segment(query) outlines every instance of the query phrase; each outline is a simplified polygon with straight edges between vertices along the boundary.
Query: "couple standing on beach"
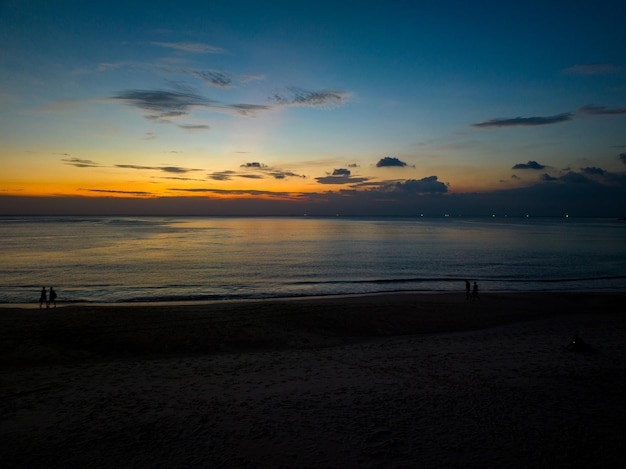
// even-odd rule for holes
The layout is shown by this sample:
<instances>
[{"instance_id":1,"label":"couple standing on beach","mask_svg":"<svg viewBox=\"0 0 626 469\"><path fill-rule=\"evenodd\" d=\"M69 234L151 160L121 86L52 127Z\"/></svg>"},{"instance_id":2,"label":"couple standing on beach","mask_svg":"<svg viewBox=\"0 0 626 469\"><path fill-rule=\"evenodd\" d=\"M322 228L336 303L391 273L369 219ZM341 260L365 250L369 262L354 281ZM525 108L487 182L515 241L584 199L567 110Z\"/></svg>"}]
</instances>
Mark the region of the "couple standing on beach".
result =
<instances>
[{"instance_id":1,"label":"couple standing on beach","mask_svg":"<svg viewBox=\"0 0 626 469\"><path fill-rule=\"evenodd\" d=\"M466 300L472 299L471 300L473 301L480 300L480 298L478 294L478 286L476 282L474 282L473 287L472 289L468 280L465 280L466 292Z\"/></svg>"},{"instance_id":2,"label":"couple standing on beach","mask_svg":"<svg viewBox=\"0 0 626 469\"><path fill-rule=\"evenodd\" d=\"M40 308L41 310L43 304L46 303L46 307L49 308L51 303L54 304L55 309L56 307L56 299L57 295L53 288L54 287L50 287L49 295L49 299L47 296L46 288L42 287L40 298Z\"/></svg>"}]
</instances>

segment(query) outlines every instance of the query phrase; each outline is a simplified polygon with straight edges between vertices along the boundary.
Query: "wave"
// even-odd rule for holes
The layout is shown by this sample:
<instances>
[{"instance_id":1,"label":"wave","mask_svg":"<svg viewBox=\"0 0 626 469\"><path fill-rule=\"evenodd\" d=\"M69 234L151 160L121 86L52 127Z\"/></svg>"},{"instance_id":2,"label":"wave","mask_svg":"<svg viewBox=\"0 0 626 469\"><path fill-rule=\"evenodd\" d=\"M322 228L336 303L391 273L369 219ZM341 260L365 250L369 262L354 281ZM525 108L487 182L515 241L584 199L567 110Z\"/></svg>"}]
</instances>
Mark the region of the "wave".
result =
<instances>
[{"instance_id":1,"label":"wave","mask_svg":"<svg viewBox=\"0 0 626 469\"><path fill-rule=\"evenodd\" d=\"M454 277L408 277L406 278L378 279L344 280L303 281L289 282L289 285L312 285L371 284L417 283L446 282L464 282L466 278ZM493 282L522 283L556 283L575 282L594 281L615 280L626 279L626 275L614 275L612 276L578 277L556 278L528 278L484 277L472 277L471 281Z\"/></svg>"}]
</instances>

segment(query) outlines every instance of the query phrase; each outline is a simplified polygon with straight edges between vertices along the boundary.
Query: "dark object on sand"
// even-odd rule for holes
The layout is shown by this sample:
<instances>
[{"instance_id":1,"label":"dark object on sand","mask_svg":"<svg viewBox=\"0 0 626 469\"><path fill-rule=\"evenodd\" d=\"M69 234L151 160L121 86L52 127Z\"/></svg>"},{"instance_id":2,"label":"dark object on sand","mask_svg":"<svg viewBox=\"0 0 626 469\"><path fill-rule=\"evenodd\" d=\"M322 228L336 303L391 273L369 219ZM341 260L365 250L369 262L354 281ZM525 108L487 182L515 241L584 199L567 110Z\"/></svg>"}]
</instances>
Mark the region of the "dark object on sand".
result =
<instances>
[{"instance_id":1,"label":"dark object on sand","mask_svg":"<svg viewBox=\"0 0 626 469\"><path fill-rule=\"evenodd\" d=\"M575 334L574 338L566 347L567 350L578 351L591 351L592 347L588 344L584 342L584 341L580 336L576 335Z\"/></svg>"}]
</instances>

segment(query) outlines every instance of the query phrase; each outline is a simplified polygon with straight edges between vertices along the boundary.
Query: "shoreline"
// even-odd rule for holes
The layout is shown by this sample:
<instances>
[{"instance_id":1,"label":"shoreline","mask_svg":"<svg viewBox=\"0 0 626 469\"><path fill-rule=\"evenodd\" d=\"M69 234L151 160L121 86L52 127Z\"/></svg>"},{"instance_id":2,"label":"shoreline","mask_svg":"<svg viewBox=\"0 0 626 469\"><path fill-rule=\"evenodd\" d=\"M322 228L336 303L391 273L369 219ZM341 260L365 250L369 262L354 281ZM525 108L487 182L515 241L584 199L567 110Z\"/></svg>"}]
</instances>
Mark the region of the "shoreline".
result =
<instances>
[{"instance_id":1,"label":"shoreline","mask_svg":"<svg viewBox=\"0 0 626 469\"><path fill-rule=\"evenodd\" d=\"M83 301L69 302L57 301L57 308L78 307L141 307L164 306L197 306L217 304L261 302L286 301L310 301L328 299L334 299L369 297L392 295L457 295L464 296L465 292L459 289L451 291L429 290L408 290L334 294L287 296L279 296L252 298L235 298L192 300L135 301L98 302ZM492 296L509 295L507 296L528 295L597 295L626 296L626 291L613 289L565 290L520 290L482 291L481 295ZM9 309L55 309L55 307L47 308L40 308L36 301L27 303L0 303L0 311Z\"/></svg>"}]
</instances>

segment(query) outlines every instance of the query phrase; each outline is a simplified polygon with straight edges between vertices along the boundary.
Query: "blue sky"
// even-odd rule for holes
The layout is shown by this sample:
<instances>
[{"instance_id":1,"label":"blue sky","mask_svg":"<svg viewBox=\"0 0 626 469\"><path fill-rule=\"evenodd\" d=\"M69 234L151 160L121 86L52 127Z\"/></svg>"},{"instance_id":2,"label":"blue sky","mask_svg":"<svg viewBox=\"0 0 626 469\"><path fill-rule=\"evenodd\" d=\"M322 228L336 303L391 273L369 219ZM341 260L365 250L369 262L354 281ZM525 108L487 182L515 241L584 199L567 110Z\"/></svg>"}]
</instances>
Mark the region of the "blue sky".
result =
<instances>
[{"instance_id":1,"label":"blue sky","mask_svg":"<svg viewBox=\"0 0 626 469\"><path fill-rule=\"evenodd\" d=\"M615 2L341 2L238 2L234 4L185 2L37 2L5 1L0 4L0 155L4 169L0 178L0 213L81 212L239 214L355 214L359 215L528 214L624 216L626 210L626 32L623 26L626 8Z\"/></svg>"}]
</instances>

